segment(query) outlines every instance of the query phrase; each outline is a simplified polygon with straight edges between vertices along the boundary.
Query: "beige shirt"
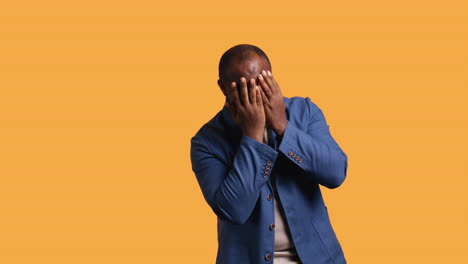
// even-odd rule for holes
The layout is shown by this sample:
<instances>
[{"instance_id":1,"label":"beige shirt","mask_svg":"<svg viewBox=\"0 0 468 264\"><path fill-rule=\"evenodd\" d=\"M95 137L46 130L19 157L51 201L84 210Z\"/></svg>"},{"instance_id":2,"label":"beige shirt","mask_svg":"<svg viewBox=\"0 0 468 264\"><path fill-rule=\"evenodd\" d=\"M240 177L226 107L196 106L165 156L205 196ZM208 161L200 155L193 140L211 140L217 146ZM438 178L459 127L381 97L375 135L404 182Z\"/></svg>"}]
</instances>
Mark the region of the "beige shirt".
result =
<instances>
[{"instance_id":1,"label":"beige shirt","mask_svg":"<svg viewBox=\"0 0 468 264\"><path fill-rule=\"evenodd\" d=\"M291 263L300 263L292 239L287 222L285 217L283 208L280 201L277 191L276 187L273 183L274 192L273 199L274 204L275 224L275 237L274 246L275 250L274 255L274 263L283 263L287 264ZM263 141L268 144L271 134L269 130L265 128Z\"/></svg>"}]
</instances>

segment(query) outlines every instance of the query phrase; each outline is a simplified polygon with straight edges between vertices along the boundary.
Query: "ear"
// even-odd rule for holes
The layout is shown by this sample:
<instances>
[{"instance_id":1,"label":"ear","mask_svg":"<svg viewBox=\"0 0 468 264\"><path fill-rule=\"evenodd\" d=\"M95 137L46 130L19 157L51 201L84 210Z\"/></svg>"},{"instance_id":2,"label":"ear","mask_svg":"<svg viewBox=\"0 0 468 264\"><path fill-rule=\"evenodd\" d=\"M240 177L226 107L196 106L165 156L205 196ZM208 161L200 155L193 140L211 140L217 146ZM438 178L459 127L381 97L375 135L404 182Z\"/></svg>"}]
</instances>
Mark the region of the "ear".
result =
<instances>
[{"instance_id":1,"label":"ear","mask_svg":"<svg viewBox=\"0 0 468 264\"><path fill-rule=\"evenodd\" d=\"M226 94L224 86L222 81L220 80L222 79L218 79L217 83L221 90L224 96L226 96Z\"/></svg>"}]
</instances>

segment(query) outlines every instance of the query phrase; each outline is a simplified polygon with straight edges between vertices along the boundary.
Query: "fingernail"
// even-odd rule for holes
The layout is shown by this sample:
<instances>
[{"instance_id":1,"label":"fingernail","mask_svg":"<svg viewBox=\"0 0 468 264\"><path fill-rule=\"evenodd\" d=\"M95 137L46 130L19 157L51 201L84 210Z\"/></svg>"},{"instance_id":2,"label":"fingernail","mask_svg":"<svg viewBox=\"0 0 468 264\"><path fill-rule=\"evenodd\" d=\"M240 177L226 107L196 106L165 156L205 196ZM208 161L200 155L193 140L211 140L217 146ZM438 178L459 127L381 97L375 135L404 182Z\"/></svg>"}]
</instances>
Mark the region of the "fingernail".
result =
<instances>
[{"instance_id":1,"label":"fingernail","mask_svg":"<svg viewBox=\"0 0 468 264\"><path fill-rule=\"evenodd\" d=\"M266 75L266 71L264 69L262 72L263 75Z\"/></svg>"},{"instance_id":2,"label":"fingernail","mask_svg":"<svg viewBox=\"0 0 468 264\"><path fill-rule=\"evenodd\" d=\"M268 72L268 75L271 76L272 76L272 74L269 70Z\"/></svg>"},{"instance_id":3,"label":"fingernail","mask_svg":"<svg viewBox=\"0 0 468 264\"><path fill-rule=\"evenodd\" d=\"M233 89L236 85L236 83L234 82L233 83L232 81L231 86Z\"/></svg>"},{"instance_id":4,"label":"fingernail","mask_svg":"<svg viewBox=\"0 0 468 264\"><path fill-rule=\"evenodd\" d=\"M261 74L258 76L260 80L263 80L263 76Z\"/></svg>"}]
</instances>

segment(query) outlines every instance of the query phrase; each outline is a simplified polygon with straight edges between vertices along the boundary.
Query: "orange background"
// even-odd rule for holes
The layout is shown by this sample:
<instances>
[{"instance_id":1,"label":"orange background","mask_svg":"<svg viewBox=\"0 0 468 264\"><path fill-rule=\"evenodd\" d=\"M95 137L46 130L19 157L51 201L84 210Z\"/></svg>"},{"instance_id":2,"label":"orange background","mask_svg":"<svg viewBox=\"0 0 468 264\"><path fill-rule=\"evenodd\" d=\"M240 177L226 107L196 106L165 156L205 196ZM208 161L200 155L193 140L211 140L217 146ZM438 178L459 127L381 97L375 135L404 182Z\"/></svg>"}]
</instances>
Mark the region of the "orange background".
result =
<instances>
[{"instance_id":1,"label":"orange background","mask_svg":"<svg viewBox=\"0 0 468 264\"><path fill-rule=\"evenodd\" d=\"M216 255L216 217L204 200L191 167L189 155L190 139L200 127L222 108L224 99L216 84L218 60L224 51L235 44L248 43L260 46L270 57L275 75L285 96L308 96L323 110L333 136L347 154L349 163L347 179L341 187L333 190L323 189L331 220L349 263L468 263L467 108L468 10L466 1L401 1L234 1L189 1L172 3L149 1L5 1L0 13L0 263L213 263Z\"/></svg>"}]
</instances>

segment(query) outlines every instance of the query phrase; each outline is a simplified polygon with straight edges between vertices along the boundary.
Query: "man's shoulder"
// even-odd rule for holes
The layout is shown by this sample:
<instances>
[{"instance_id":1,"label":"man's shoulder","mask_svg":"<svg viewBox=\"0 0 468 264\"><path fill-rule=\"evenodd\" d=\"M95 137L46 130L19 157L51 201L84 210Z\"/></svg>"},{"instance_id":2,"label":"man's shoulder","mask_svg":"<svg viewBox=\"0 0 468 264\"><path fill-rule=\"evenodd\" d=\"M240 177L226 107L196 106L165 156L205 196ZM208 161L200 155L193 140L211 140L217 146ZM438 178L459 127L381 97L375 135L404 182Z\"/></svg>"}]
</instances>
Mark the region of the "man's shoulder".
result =
<instances>
[{"instance_id":1,"label":"man's shoulder","mask_svg":"<svg viewBox=\"0 0 468 264\"><path fill-rule=\"evenodd\" d=\"M295 96L293 97L284 97L285 104L290 114L295 114L299 113L306 114L306 113L311 114L315 113L315 112L320 110L320 109L317 104L312 101L310 97L307 97Z\"/></svg>"},{"instance_id":2,"label":"man's shoulder","mask_svg":"<svg viewBox=\"0 0 468 264\"><path fill-rule=\"evenodd\" d=\"M223 133L225 129L222 124L222 111L224 110L219 110L214 116L201 126L192 138L192 142L194 140L203 140L203 138L208 138L214 135L215 134Z\"/></svg>"}]
</instances>

